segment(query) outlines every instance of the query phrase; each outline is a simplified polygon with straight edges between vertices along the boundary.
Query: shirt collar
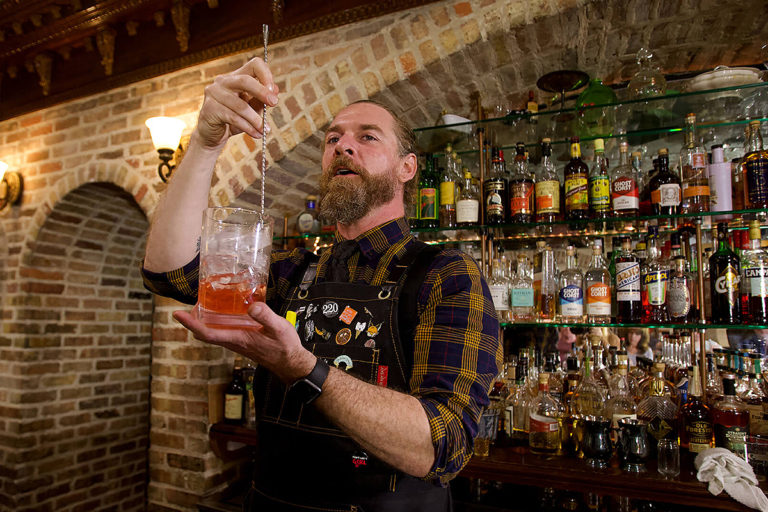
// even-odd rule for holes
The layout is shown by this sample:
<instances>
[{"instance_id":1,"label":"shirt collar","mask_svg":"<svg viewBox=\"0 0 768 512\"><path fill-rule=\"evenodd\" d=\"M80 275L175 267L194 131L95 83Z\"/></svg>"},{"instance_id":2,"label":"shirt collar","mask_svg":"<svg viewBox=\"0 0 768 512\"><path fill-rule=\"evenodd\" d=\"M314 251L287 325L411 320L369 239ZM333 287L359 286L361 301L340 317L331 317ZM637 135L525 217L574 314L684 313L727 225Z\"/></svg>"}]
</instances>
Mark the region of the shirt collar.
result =
<instances>
[{"instance_id":1,"label":"shirt collar","mask_svg":"<svg viewBox=\"0 0 768 512\"><path fill-rule=\"evenodd\" d=\"M391 245L407 237L411 236L409 224L404 216L387 222L371 229L358 236L355 240L358 244L363 255L369 260L379 257L387 251ZM335 237L335 243L345 240L337 231Z\"/></svg>"}]
</instances>

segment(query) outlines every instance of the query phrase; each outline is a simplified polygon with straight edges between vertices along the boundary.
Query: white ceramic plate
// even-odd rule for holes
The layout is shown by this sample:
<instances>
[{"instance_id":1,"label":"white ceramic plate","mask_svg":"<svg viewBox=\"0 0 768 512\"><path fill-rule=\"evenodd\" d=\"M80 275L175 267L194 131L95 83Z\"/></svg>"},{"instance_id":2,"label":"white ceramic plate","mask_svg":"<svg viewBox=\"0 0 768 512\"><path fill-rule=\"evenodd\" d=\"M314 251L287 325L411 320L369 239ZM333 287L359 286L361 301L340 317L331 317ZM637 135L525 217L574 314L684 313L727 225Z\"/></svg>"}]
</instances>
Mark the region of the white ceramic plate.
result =
<instances>
[{"instance_id":1,"label":"white ceramic plate","mask_svg":"<svg viewBox=\"0 0 768 512\"><path fill-rule=\"evenodd\" d=\"M760 74L758 70L754 68L744 67L737 67L731 68L724 66L719 66L712 71L701 74L690 80L688 87L688 91L698 91L751 84L760 82Z\"/></svg>"}]
</instances>

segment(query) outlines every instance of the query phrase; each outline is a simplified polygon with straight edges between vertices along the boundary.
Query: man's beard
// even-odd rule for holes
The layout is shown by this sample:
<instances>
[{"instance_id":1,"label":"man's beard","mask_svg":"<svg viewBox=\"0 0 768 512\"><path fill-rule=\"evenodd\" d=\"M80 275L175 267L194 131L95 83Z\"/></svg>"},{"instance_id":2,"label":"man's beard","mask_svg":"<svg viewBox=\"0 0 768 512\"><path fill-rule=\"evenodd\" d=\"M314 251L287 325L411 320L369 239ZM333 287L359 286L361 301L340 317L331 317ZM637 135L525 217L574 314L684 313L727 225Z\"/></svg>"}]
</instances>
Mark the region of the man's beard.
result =
<instances>
[{"instance_id":1,"label":"man's beard","mask_svg":"<svg viewBox=\"0 0 768 512\"><path fill-rule=\"evenodd\" d=\"M321 216L326 222L333 223L350 224L362 218L375 208L394 199L396 183L394 169L382 175L373 176L366 169L356 166L348 157L341 155L336 157L322 173L320 181L320 192L319 211ZM360 180L343 177L333 179L337 168L346 168L357 174Z\"/></svg>"}]
</instances>

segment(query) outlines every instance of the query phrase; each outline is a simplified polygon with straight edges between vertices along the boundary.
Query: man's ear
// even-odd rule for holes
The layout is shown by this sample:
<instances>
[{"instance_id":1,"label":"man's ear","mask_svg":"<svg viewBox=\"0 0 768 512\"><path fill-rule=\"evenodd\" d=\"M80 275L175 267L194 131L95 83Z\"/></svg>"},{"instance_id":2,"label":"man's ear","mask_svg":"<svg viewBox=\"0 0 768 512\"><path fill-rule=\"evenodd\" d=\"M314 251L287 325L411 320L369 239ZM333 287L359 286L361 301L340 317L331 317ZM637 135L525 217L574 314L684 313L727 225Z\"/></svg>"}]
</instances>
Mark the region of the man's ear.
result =
<instances>
[{"instance_id":1,"label":"man's ear","mask_svg":"<svg viewBox=\"0 0 768 512\"><path fill-rule=\"evenodd\" d=\"M415 153L411 153L402 158L402 165L400 166L398 178L401 183L406 183L412 179L415 176L418 169L418 161L417 157Z\"/></svg>"}]
</instances>

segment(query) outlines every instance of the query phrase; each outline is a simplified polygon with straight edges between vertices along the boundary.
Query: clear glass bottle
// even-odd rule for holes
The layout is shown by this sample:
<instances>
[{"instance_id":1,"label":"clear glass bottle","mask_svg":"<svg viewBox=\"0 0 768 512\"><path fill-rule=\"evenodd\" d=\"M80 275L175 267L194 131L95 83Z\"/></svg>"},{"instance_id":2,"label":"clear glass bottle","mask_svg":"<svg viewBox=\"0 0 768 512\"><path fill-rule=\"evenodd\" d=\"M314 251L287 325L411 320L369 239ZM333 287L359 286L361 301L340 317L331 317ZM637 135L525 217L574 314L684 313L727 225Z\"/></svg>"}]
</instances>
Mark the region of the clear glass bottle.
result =
<instances>
[{"instance_id":1,"label":"clear glass bottle","mask_svg":"<svg viewBox=\"0 0 768 512\"><path fill-rule=\"evenodd\" d=\"M609 400L606 405L605 416L611 419L613 429L618 427L618 420L625 418L635 419L637 416L637 407L635 402L630 393L629 383L627 377L628 369L625 365L617 367L616 374L617 379L613 379L615 387Z\"/></svg>"},{"instance_id":2,"label":"clear glass bottle","mask_svg":"<svg viewBox=\"0 0 768 512\"><path fill-rule=\"evenodd\" d=\"M536 171L535 196L536 218L536 223L548 223L555 222L562 219L561 204L561 191L562 185L555 166L551 158L551 142L549 138L542 139L541 147L542 157ZM540 232L545 234L553 232L553 226L549 225L540 226Z\"/></svg>"},{"instance_id":3,"label":"clear glass bottle","mask_svg":"<svg viewBox=\"0 0 768 512\"><path fill-rule=\"evenodd\" d=\"M608 172L608 163L604 153L604 143L603 139L594 139L594 161L590 170L588 182L589 186L589 210L591 219L602 219L610 217L611 213L611 189L610 178Z\"/></svg>"},{"instance_id":4,"label":"clear glass bottle","mask_svg":"<svg viewBox=\"0 0 768 512\"><path fill-rule=\"evenodd\" d=\"M629 157L628 142L620 142L619 165L614 168L611 174L611 192L614 215L620 217L636 217L639 213L639 192L640 188L638 171L630 162Z\"/></svg>"},{"instance_id":5,"label":"clear glass bottle","mask_svg":"<svg viewBox=\"0 0 768 512\"><path fill-rule=\"evenodd\" d=\"M541 373L538 377L538 394L533 400L529 408L529 443L531 451L538 454L553 455L560 449L560 424L563 414L563 406L549 394L549 373Z\"/></svg>"},{"instance_id":6,"label":"clear glass bottle","mask_svg":"<svg viewBox=\"0 0 768 512\"><path fill-rule=\"evenodd\" d=\"M641 290L644 311L643 318L643 323L667 323L669 318L666 306L666 297L668 281L670 270L667 262L661 258L661 253L657 245L658 233L658 228L650 225L647 238L648 258L641 267L641 274L643 278Z\"/></svg>"},{"instance_id":7,"label":"clear glass bottle","mask_svg":"<svg viewBox=\"0 0 768 512\"><path fill-rule=\"evenodd\" d=\"M457 220L456 205L456 196L457 184L460 178L455 156L452 153L452 147L449 145L446 149L446 160L444 168L440 168L441 178L439 186L439 199L440 205L438 214L439 220L439 224L441 228L451 228L456 227Z\"/></svg>"},{"instance_id":8,"label":"clear glass bottle","mask_svg":"<svg viewBox=\"0 0 768 512\"><path fill-rule=\"evenodd\" d=\"M584 277L584 284L586 299L586 311L588 322L593 323L610 323L611 319L611 276L605 260L602 255L602 245L595 243L592 250L592 257L587 271Z\"/></svg>"},{"instance_id":9,"label":"clear glass bottle","mask_svg":"<svg viewBox=\"0 0 768 512\"><path fill-rule=\"evenodd\" d=\"M464 227L476 226L479 222L479 209L480 199L479 194L474 185L472 180L472 176L469 170L465 168L463 175L463 182L456 203L456 220L458 225Z\"/></svg>"},{"instance_id":10,"label":"clear glass bottle","mask_svg":"<svg viewBox=\"0 0 768 512\"><path fill-rule=\"evenodd\" d=\"M314 195L308 195L306 198L306 206L304 211L303 211L297 216L296 227L298 234L320 233L320 223L317 210L316 211L317 197Z\"/></svg>"},{"instance_id":11,"label":"clear glass bottle","mask_svg":"<svg viewBox=\"0 0 768 512\"><path fill-rule=\"evenodd\" d=\"M534 294L532 270L525 255L521 253L517 255L517 270L515 276L511 279L510 293L511 311L512 321L517 322L531 322L534 318Z\"/></svg>"},{"instance_id":12,"label":"clear glass bottle","mask_svg":"<svg viewBox=\"0 0 768 512\"><path fill-rule=\"evenodd\" d=\"M584 321L584 279L582 273L577 265L575 249L572 245L566 248L566 269L561 272L559 279L558 308L560 322L567 323L579 323Z\"/></svg>"},{"instance_id":13,"label":"clear glass bottle","mask_svg":"<svg viewBox=\"0 0 768 512\"><path fill-rule=\"evenodd\" d=\"M638 72L633 76L628 85L629 95L630 99L636 99L664 95L666 90L666 81L663 75L653 61L653 53L649 50L641 47L636 56L636 61L639 67Z\"/></svg>"},{"instance_id":14,"label":"clear glass bottle","mask_svg":"<svg viewBox=\"0 0 768 512\"><path fill-rule=\"evenodd\" d=\"M513 409L513 441L519 443L527 444L529 437L529 410L531 399L528 390L528 357L518 357L517 374L517 381L515 395L511 398L511 402Z\"/></svg>"},{"instance_id":15,"label":"clear glass bottle","mask_svg":"<svg viewBox=\"0 0 768 512\"><path fill-rule=\"evenodd\" d=\"M518 142L516 145L516 155L513 163L513 167L509 182L510 210L510 217L509 221L513 223L529 223L533 221L534 215L534 197L535 185L534 176L529 169L527 154L524 142Z\"/></svg>"},{"instance_id":16,"label":"clear glass bottle","mask_svg":"<svg viewBox=\"0 0 768 512\"><path fill-rule=\"evenodd\" d=\"M662 370L657 369L653 372L649 388L649 394L637 404L637 418L648 422L649 441L654 449L660 439L677 439L678 434L677 421L678 406L665 393L665 382Z\"/></svg>"},{"instance_id":17,"label":"clear glass bottle","mask_svg":"<svg viewBox=\"0 0 768 512\"><path fill-rule=\"evenodd\" d=\"M742 265L741 294L747 300L742 300L742 304L747 304L747 310L745 316L745 320L755 325L763 325L768 323L768 252L761 248L761 229L759 220L750 220L749 225L749 231L750 249L742 251Z\"/></svg>"},{"instance_id":18,"label":"clear glass bottle","mask_svg":"<svg viewBox=\"0 0 768 512\"><path fill-rule=\"evenodd\" d=\"M667 312L671 323L683 324L696 321L696 308L694 307L696 294L696 285L694 276L686 270L687 262L684 257L679 257L672 260L674 266L669 278L666 300Z\"/></svg>"},{"instance_id":19,"label":"clear glass bottle","mask_svg":"<svg viewBox=\"0 0 768 512\"><path fill-rule=\"evenodd\" d=\"M492 263L492 268L491 275L488 280L488 286L490 290L497 313L501 322L506 322L510 321L510 288L506 273L499 259L494 259Z\"/></svg>"},{"instance_id":20,"label":"clear glass bottle","mask_svg":"<svg viewBox=\"0 0 768 512\"><path fill-rule=\"evenodd\" d=\"M541 253L541 261L542 269L539 316L539 321L544 322L554 322L556 315L556 307L558 291L558 278L554 253L551 247L547 245Z\"/></svg>"},{"instance_id":21,"label":"clear glass bottle","mask_svg":"<svg viewBox=\"0 0 768 512\"><path fill-rule=\"evenodd\" d=\"M723 398L715 403L713 410L713 426L716 446L725 448L746 460L746 438L749 434L749 412L747 406L736 394L736 375L732 373L727 373L722 376L723 392Z\"/></svg>"},{"instance_id":22,"label":"clear glass bottle","mask_svg":"<svg viewBox=\"0 0 768 512\"><path fill-rule=\"evenodd\" d=\"M760 121L750 121L750 129L748 151L743 160L745 179L744 186L745 190L746 202L745 207L752 209L763 209L768 208L768 151L763 149L763 143L760 128Z\"/></svg>"},{"instance_id":23,"label":"clear glass bottle","mask_svg":"<svg viewBox=\"0 0 768 512\"><path fill-rule=\"evenodd\" d=\"M684 131L685 135L685 142L680 153L680 161L682 194L681 213L709 212L710 207L710 187L707 169L707 151L699 144L696 134L696 114L690 113L686 115Z\"/></svg>"},{"instance_id":24,"label":"clear glass bottle","mask_svg":"<svg viewBox=\"0 0 768 512\"><path fill-rule=\"evenodd\" d=\"M573 414L580 415L588 415L603 416L607 398L602 386L598 382L593 374L594 369L592 349L588 346L584 353L584 360L582 366L582 372L580 380L571 398L571 409Z\"/></svg>"},{"instance_id":25,"label":"clear glass bottle","mask_svg":"<svg viewBox=\"0 0 768 512\"><path fill-rule=\"evenodd\" d=\"M689 368L690 376L687 400L681 410L680 447L694 453L698 453L713 446L714 444L712 414L709 407L703 401L701 383L699 376L698 367L694 365Z\"/></svg>"}]
</instances>

